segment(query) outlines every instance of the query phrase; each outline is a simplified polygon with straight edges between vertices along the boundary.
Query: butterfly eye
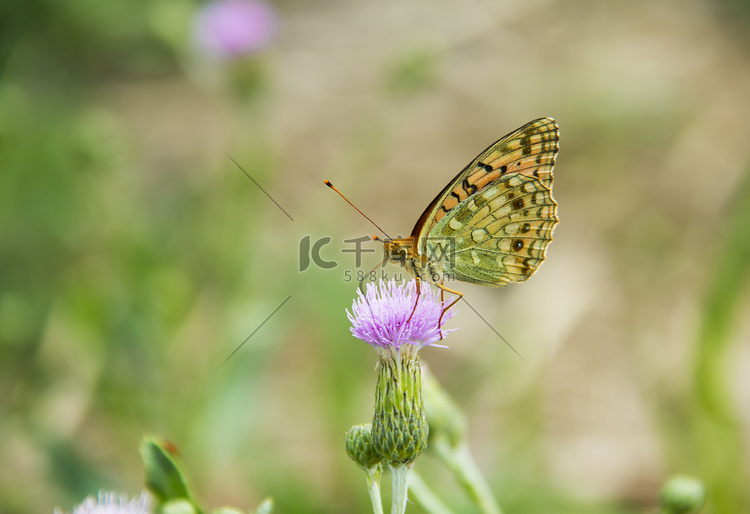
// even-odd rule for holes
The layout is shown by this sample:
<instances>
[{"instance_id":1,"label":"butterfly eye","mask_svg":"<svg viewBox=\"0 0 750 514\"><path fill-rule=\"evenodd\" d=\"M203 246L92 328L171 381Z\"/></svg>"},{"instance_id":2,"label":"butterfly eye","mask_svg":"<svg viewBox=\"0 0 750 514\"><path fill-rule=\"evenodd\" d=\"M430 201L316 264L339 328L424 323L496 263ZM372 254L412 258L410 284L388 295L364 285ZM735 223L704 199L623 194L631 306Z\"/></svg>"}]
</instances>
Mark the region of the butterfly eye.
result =
<instances>
[{"instance_id":1,"label":"butterfly eye","mask_svg":"<svg viewBox=\"0 0 750 514\"><path fill-rule=\"evenodd\" d=\"M389 258L392 262L397 263L404 263L407 259L407 254L406 249L399 247L391 250L389 254Z\"/></svg>"}]
</instances>

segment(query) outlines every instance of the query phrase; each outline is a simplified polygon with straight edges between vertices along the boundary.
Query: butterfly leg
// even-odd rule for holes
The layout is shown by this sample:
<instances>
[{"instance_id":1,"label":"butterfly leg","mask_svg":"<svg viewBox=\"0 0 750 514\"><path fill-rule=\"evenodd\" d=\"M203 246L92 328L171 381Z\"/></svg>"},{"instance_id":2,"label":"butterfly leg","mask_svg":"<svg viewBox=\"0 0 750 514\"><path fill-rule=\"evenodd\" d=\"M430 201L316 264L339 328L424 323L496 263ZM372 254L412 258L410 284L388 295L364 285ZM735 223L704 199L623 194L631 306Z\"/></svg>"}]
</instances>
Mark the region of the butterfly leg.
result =
<instances>
[{"instance_id":1,"label":"butterfly leg","mask_svg":"<svg viewBox=\"0 0 750 514\"><path fill-rule=\"evenodd\" d=\"M407 323L411 320L416 310L416 308L418 304L419 299L421 290L420 289L420 280L419 278L415 278L416 284L416 300L412 311L408 319L407 318Z\"/></svg>"},{"instance_id":2,"label":"butterfly leg","mask_svg":"<svg viewBox=\"0 0 750 514\"><path fill-rule=\"evenodd\" d=\"M446 312L462 299L464 295L460 292L447 287L441 283L435 283L436 286L441 289L441 301L443 301L443 293L447 292L451 294L457 295L457 298L451 302L451 304L444 308L441 313L440 317L438 321L438 327L440 331L440 339L443 339L441 328L441 324L443 316Z\"/></svg>"}]
</instances>

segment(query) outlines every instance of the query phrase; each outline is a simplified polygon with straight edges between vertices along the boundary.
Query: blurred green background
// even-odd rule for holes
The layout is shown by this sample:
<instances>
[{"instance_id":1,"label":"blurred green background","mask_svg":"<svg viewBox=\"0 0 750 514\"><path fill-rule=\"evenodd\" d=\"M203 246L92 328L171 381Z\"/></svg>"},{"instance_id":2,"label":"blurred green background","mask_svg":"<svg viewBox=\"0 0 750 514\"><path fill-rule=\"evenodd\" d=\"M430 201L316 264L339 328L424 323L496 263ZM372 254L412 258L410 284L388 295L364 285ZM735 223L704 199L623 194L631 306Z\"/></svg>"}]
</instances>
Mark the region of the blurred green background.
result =
<instances>
[{"instance_id":1,"label":"blurred green background","mask_svg":"<svg viewBox=\"0 0 750 514\"><path fill-rule=\"evenodd\" d=\"M0 5L0 512L11 514L66 509L101 488L139 493L143 478L137 447L144 432L160 434L178 445L205 505L251 508L272 494L280 512L369 512L364 477L343 452L343 435L351 425L370 421L372 413L375 351L350 336L345 313L356 291L344 274L355 265L342 240L374 233L372 227L321 183L328 177L391 235L408 233L425 206L466 163L498 137L539 116L555 116L562 130L555 189L561 219L546 262L530 282L497 290L465 285L466 298L529 362L521 361L466 305L450 323L449 350L426 348L422 358L469 415L471 449L507 513L631 513L653 510L661 483L676 471L700 477L708 486L707 514L750 511L750 287L750 12L747 1L649 0L590 2L571 0L320 2L275 1L279 29L266 49L239 59L214 60L196 50L190 35L199 4L188 0L10 0ZM474 512L459 488L428 453L415 466L457 512ZM299 270L300 239L331 236L321 255L341 264L332 270ZM225 358L289 296L289 301L224 365ZM293 217L289 218L231 162L227 152ZM381 254L367 254L362 268L375 267Z\"/></svg>"}]
</instances>

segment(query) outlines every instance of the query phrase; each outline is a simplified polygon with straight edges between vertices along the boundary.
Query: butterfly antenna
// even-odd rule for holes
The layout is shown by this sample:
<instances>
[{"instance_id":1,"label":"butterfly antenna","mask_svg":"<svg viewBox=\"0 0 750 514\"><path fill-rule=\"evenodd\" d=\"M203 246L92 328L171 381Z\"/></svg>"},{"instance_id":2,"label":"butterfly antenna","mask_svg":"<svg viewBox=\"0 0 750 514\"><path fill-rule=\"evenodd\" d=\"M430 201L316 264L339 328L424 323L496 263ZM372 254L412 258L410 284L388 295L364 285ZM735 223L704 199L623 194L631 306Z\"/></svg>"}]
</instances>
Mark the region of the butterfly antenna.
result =
<instances>
[{"instance_id":1,"label":"butterfly antenna","mask_svg":"<svg viewBox=\"0 0 750 514\"><path fill-rule=\"evenodd\" d=\"M379 230L389 239L391 239L385 231L359 209L351 202L328 180L324 180L324 183L338 194L352 207L371 223Z\"/></svg>"}]
</instances>

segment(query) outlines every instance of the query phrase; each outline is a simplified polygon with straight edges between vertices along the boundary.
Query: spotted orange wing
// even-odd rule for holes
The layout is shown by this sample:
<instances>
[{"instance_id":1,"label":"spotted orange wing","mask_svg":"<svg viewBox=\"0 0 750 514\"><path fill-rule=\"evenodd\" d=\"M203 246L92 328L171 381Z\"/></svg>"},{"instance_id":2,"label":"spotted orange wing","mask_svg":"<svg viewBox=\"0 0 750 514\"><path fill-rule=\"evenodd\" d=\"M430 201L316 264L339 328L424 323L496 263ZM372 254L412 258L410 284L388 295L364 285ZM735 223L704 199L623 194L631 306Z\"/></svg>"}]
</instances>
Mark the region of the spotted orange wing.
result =
<instances>
[{"instance_id":1,"label":"spotted orange wing","mask_svg":"<svg viewBox=\"0 0 750 514\"><path fill-rule=\"evenodd\" d=\"M496 141L480 154L459 173L433 201L422 214L413 229L411 235L417 243L418 254L424 254L426 236L435 225L449 212L473 194L486 188L500 179L515 173L536 178L546 189L551 189L556 156L559 150L559 128L554 119L547 117L532 121Z\"/></svg>"}]
</instances>

